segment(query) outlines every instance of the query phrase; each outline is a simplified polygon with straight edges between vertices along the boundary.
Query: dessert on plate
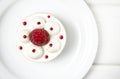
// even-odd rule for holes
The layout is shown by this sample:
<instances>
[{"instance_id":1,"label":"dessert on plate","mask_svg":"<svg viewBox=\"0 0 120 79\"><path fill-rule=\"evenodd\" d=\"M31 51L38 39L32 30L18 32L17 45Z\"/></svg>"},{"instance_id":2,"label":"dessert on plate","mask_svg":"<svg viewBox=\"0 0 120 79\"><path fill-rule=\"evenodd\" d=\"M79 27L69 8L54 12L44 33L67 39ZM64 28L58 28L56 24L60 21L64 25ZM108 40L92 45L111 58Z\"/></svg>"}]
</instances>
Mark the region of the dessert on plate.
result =
<instances>
[{"instance_id":1,"label":"dessert on plate","mask_svg":"<svg viewBox=\"0 0 120 79\"><path fill-rule=\"evenodd\" d=\"M22 20L18 29L18 47L20 52L28 59L35 62L45 62L55 59L62 51L65 45L66 41L66 32L64 27L60 21L52 15L51 14L37 13L38 14L34 14L30 16L29 16Z\"/></svg>"}]
</instances>

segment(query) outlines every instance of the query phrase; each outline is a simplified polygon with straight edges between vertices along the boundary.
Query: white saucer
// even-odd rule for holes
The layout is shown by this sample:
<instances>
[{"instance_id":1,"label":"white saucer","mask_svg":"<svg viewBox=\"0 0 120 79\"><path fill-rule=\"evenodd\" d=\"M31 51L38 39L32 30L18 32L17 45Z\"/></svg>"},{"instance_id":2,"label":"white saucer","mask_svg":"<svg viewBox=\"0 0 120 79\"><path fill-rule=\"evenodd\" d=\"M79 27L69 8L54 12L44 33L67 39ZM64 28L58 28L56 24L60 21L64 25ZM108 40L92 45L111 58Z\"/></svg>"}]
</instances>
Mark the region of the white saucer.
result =
<instances>
[{"instance_id":1,"label":"white saucer","mask_svg":"<svg viewBox=\"0 0 120 79\"><path fill-rule=\"evenodd\" d=\"M83 78L90 68L96 55L98 44L98 33L96 23L94 18L89 8L83 0L52 0L54 1L48 0L15 0L4 0L2 1L4 2L0 1L0 5L3 5L3 7L0 7L0 16L1 14L0 21L0 63L1 61L0 68L0 79L79 79ZM22 18L23 18L31 14L35 13L38 12L45 12L53 14L56 17L62 22L66 30L67 34L67 40L66 45L64 49L60 55L55 59L49 62L43 63L37 63L31 62L27 60L21 55L22 54L17 52L16 41L16 36L17 28L19 27L18 24Z\"/></svg>"}]
</instances>

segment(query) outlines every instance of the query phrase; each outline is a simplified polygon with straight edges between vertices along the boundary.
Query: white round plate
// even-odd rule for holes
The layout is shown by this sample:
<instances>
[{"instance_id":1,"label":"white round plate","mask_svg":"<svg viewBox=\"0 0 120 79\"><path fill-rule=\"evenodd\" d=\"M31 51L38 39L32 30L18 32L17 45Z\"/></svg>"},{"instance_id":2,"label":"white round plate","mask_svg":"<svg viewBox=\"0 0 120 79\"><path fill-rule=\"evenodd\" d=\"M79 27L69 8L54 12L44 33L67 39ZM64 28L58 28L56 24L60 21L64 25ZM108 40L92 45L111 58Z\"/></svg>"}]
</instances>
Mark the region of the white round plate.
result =
<instances>
[{"instance_id":1,"label":"white round plate","mask_svg":"<svg viewBox=\"0 0 120 79\"><path fill-rule=\"evenodd\" d=\"M1 7L0 8L0 79L79 79L83 78L90 68L92 64L95 57L98 45L98 33L96 25L95 20L89 8L83 0L1 0L0 3ZM32 62L26 59L21 53L17 52L16 41L16 35L17 29L22 18L37 12L45 12L53 14L56 17L62 22L65 27L67 34L67 40L66 45L60 56L53 60L49 62L43 63L38 63Z\"/></svg>"}]
</instances>

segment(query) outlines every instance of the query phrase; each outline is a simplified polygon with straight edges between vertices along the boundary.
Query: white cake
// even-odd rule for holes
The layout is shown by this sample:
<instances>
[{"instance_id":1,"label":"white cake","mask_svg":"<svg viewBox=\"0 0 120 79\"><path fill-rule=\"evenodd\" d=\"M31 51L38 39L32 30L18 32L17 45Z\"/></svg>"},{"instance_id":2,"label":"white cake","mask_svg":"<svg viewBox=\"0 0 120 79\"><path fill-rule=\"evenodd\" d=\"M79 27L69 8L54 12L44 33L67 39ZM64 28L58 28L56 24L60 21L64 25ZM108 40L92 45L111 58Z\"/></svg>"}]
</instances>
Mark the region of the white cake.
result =
<instances>
[{"instance_id":1,"label":"white cake","mask_svg":"<svg viewBox=\"0 0 120 79\"><path fill-rule=\"evenodd\" d=\"M62 51L65 45L66 41L66 32L64 27L60 21L50 14L38 13L36 14L34 14L30 16L26 17L25 18L20 24L19 28L18 29L18 47L20 52L28 59L35 62L47 62L56 58Z\"/></svg>"}]
</instances>

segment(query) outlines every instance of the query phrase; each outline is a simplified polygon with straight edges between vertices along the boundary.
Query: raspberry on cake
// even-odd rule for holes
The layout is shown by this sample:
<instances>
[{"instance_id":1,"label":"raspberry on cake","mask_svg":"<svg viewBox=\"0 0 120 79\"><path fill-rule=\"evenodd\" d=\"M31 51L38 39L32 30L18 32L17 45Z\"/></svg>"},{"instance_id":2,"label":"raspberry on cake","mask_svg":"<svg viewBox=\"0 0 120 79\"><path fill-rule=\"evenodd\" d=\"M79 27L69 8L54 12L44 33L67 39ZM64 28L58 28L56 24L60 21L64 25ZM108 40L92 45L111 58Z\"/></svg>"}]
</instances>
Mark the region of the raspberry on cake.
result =
<instances>
[{"instance_id":1,"label":"raspberry on cake","mask_svg":"<svg viewBox=\"0 0 120 79\"><path fill-rule=\"evenodd\" d=\"M29 40L34 44L38 46L42 46L48 43L50 39L50 37L47 31L43 29L35 29L31 32L30 32L29 36Z\"/></svg>"}]
</instances>

